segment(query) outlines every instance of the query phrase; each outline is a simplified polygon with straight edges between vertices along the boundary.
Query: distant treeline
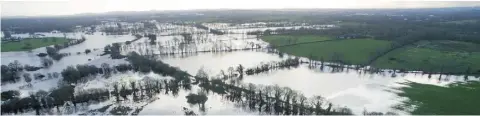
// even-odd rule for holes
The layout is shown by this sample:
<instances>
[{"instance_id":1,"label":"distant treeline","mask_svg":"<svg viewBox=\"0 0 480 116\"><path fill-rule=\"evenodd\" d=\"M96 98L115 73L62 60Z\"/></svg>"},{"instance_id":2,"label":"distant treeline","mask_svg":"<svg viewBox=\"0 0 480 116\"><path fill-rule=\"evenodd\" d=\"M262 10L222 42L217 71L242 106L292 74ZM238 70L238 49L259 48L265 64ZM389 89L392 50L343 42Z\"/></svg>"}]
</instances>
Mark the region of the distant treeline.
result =
<instances>
[{"instance_id":1,"label":"distant treeline","mask_svg":"<svg viewBox=\"0 0 480 116\"><path fill-rule=\"evenodd\" d=\"M196 27L201 29L210 30L211 33L218 35L222 35L225 33L222 31L214 29L210 29L210 28L205 26L201 24L195 24L195 28Z\"/></svg>"},{"instance_id":2,"label":"distant treeline","mask_svg":"<svg viewBox=\"0 0 480 116\"><path fill-rule=\"evenodd\" d=\"M387 26L393 24L397 24L401 25L408 24L412 24L435 25L439 23L444 22L463 20L480 19L478 7L455 7L453 8L434 8L412 9L324 9L320 10L316 9L288 9L282 10L278 9L270 10L208 10L186 11L157 12L153 11L135 12L114 12L98 14L86 14L66 16L46 17L12 18L5 17L1 19L2 24L1 28L4 29L22 33L35 32L48 32L54 30L59 30L63 32L73 31L73 27L77 25L88 26L101 23L103 21L110 19L115 19L127 22L138 22L148 20L156 20L160 22L221 22L238 24L256 22L275 22L279 21L316 24L330 24L335 21L350 22L357 22L370 24L374 23ZM478 22L477 25L459 25L457 29L479 30Z\"/></svg>"},{"instance_id":3,"label":"distant treeline","mask_svg":"<svg viewBox=\"0 0 480 116\"><path fill-rule=\"evenodd\" d=\"M49 32L53 30L58 30L62 32L72 32L74 31L74 27L78 25L88 26L93 25L100 22L93 17L89 17L85 16L85 17L80 16L78 17L51 17L19 18L3 18L1 19L2 25L1 24L2 30L9 30L18 33L24 33L45 32Z\"/></svg>"}]
</instances>

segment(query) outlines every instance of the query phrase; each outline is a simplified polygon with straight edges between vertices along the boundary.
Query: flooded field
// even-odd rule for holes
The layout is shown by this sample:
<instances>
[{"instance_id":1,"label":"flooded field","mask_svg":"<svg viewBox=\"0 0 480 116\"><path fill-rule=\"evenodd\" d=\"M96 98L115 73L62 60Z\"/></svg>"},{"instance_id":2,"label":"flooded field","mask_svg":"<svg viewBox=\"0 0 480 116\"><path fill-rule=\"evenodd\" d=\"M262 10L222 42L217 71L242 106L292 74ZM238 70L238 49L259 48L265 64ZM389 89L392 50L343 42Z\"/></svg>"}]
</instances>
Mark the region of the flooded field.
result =
<instances>
[{"instance_id":1,"label":"flooded field","mask_svg":"<svg viewBox=\"0 0 480 116\"><path fill-rule=\"evenodd\" d=\"M409 81L437 85L445 85L453 82L466 80L461 76L445 76L441 78L437 75L427 76L420 73L393 73L388 71L371 74L361 70L347 69L340 72L331 72L332 68L327 66L322 71L318 68L309 68L305 63L296 68L274 70L243 77L242 84L252 83L263 86L272 85L277 85L281 87L287 87L300 92L308 98L317 95L321 96L338 107L347 107L352 109L355 114L360 114L365 109L371 111L386 112L390 111L405 114L405 112L394 110L393 106L405 99L397 97L393 88L401 86L399 82ZM123 54L133 51L148 54L148 53L157 55L159 60L194 75L198 73L199 69L204 69L211 76L217 75L221 72L240 65L246 68L251 68L263 64L275 61L280 61L292 56L280 56L261 49L253 49L254 47L265 48L269 44L244 33L248 31L271 29L269 28L252 28L248 29L225 29L229 32L244 34L227 34L223 35L205 34L194 35L193 38L204 38L204 40L198 39L193 41L197 44L189 44L184 51L203 51L205 52L185 53L172 46L177 46L176 41L183 36L170 34L176 34L172 32L163 32L164 36L157 36L157 45L148 45L148 38L142 38L123 48ZM102 112L107 114L114 109L121 106L130 107L127 114L133 113L135 108L140 109L137 113L141 115L177 115L186 113L184 107L198 114L226 115L230 114L253 115L262 113L245 107L243 103L228 101L223 95L212 93L207 94L208 99L203 110L197 105L190 105L185 97L190 93L196 93L202 89L195 85L189 90L180 89L176 95L158 94L143 101L137 102L126 101L116 102L111 99L96 105L89 106L84 110L79 110L71 114L82 114L94 109L103 107L107 108ZM114 65L126 63L125 59L111 59L107 56L101 56L104 47L113 43L129 41L136 38L131 35L104 35L98 32L91 35L84 35L88 39L83 43L60 50L60 53L72 53L59 61L55 61L51 67L28 73L47 73L60 72L67 67L82 64L87 64L99 66L103 63ZM86 83L79 84L76 89L100 88L109 88L115 82L138 80L149 77L167 80L171 78L151 73L147 74L129 72L125 74L117 74L107 79L100 78L91 80ZM28 96L28 93L40 90L49 90L56 87L60 78L33 80L31 88L21 88L28 83L24 81L16 83L2 83L2 91L11 90L18 90L22 92L21 96ZM16 60L23 64L41 66L40 58L35 55L46 51L44 47L27 52L2 52L1 61L4 66ZM163 29L174 29L183 28L170 25L159 25ZM85 54L75 54L86 49L92 49L93 53ZM67 37L78 38L82 33L66 34ZM190 32L205 32L189 27ZM471 77L470 81L479 79ZM64 36L62 35L46 35L50 36ZM176 55L162 55L167 53Z\"/></svg>"},{"instance_id":2,"label":"flooded field","mask_svg":"<svg viewBox=\"0 0 480 116\"><path fill-rule=\"evenodd\" d=\"M365 109L384 112L391 111L395 111L392 106L401 103L401 99L392 92L395 87L403 86L397 83L409 81L428 84L441 85L464 80L463 76L453 76L445 77L439 80L437 75L433 75L432 78L428 78L428 75L423 75L420 73L397 73L398 77L392 77L392 72L385 72L381 74L362 74L362 71L358 71L351 69L348 71L332 73L327 67L322 71L319 69L310 69L307 65L303 65L297 68L278 70L245 77L243 83L251 83L263 85L278 85L284 87L288 87L301 92L307 96L321 95L330 101L341 106L346 106L353 109L356 113L360 113ZM220 70L226 71L229 67L233 67L240 64L246 67L253 67L259 64L274 61L279 61L285 58L280 58L278 55L252 51L238 51L240 52L209 54L209 53L183 58L166 58L161 60L175 66L180 67L190 73L196 74L199 68L203 68L214 74L218 74ZM470 76L470 80L478 80L478 79Z\"/></svg>"}]
</instances>

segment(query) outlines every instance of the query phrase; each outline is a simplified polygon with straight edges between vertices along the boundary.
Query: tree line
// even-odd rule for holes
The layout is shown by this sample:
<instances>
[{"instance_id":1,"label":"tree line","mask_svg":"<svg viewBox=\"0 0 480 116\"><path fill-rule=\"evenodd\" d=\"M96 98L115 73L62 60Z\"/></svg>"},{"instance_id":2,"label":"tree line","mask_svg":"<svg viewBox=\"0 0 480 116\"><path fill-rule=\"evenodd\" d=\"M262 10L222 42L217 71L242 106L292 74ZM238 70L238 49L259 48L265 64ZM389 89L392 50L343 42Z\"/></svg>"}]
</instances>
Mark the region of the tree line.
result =
<instances>
[{"instance_id":1,"label":"tree line","mask_svg":"<svg viewBox=\"0 0 480 116\"><path fill-rule=\"evenodd\" d=\"M256 91L254 85L248 85L252 88L246 89L225 83L223 79L210 79L206 73L200 73L193 77L196 81L191 84L197 84L204 89L215 92L216 93L226 95L229 91L233 91L239 93L246 93L237 95L238 96L255 96L250 93L256 94L251 91ZM283 90L279 90L274 96L278 99L270 106L276 106L276 110L277 110L276 114L284 114L291 113L292 106L290 101L292 98L291 96L282 98L289 98L284 101L284 99L280 99L282 93L290 93L281 91ZM321 101L316 101L318 107L314 107L310 106L310 107L304 106L310 109L309 111L313 114L352 114L350 110L346 108L333 109L331 103L327 109L322 109L321 105ZM145 71L150 68L149 64L154 64L155 60L152 60L152 58L147 56L141 56L134 52L131 52L128 57L129 60L133 66L139 66L138 69L140 69L140 66L144 66ZM168 75L174 77L176 82L181 82L180 78L185 81L188 80L188 83L182 81L182 84L190 84L190 74L187 73L178 69L176 70L184 74L183 76L175 77L182 74L177 73L159 72L154 69L152 71L158 74L163 74ZM290 59L285 61L285 63L278 63L280 64L296 64L294 62L298 62L298 59L294 60L295 59ZM197 101L201 102L206 100L200 95L195 95L201 97L197 100L193 100L192 102ZM286 109L282 107L285 106L287 110L285 111L280 109ZM265 93L259 92L260 95L264 95ZM272 98L267 95L266 99ZM288 105L282 105L279 103L284 103ZM157 68L160 69L167 69L165 68ZM160 60L155 62L161 62ZM243 67L240 64L239 67ZM190 97L195 96L194 94ZM237 69L241 70L242 68ZM278 86L275 88L279 88ZM281 65L286 66L288 65Z\"/></svg>"},{"instance_id":2,"label":"tree line","mask_svg":"<svg viewBox=\"0 0 480 116\"><path fill-rule=\"evenodd\" d=\"M208 30L212 33L218 35L223 35L224 33L224 32L219 30L213 29L210 28L201 24L195 24L194 26L201 29Z\"/></svg>"},{"instance_id":3,"label":"tree line","mask_svg":"<svg viewBox=\"0 0 480 116\"><path fill-rule=\"evenodd\" d=\"M10 63L7 65L1 65L1 83L10 82L14 83L20 80L21 76L20 74L24 71L35 71L40 69L43 67L32 66L27 64L23 65L17 60L14 60L16 61Z\"/></svg>"},{"instance_id":4,"label":"tree line","mask_svg":"<svg viewBox=\"0 0 480 116\"><path fill-rule=\"evenodd\" d=\"M257 74L263 72L267 72L271 70L280 69L289 68L291 67L295 67L299 66L300 62L298 57L294 57L296 58L288 58L288 59L276 62L273 62L262 64L259 66L252 68L248 68L245 70L245 74L250 75Z\"/></svg>"},{"instance_id":5,"label":"tree line","mask_svg":"<svg viewBox=\"0 0 480 116\"><path fill-rule=\"evenodd\" d=\"M2 108L2 115L11 113L16 114L22 113L30 111L35 110L37 115L43 114L41 109L49 109L56 108L59 112L61 107L72 107L76 108L80 104L89 104L92 102L103 102L115 97L116 102L132 100L134 101L138 101L147 97L152 98L157 94L169 94L177 96L180 88L185 89L189 89L191 88L190 84L181 85L178 81L172 80L162 80L154 79L150 77L145 77L144 80L138 81L132 81L128 83L113 83L112 88L94 88L82 90L75 89L75 86L67 84L61 86L48 92L42 90L32 94L29 97L21 98L18 97L18 91L9 91L2 93L2 98L8 94L3 94L5 93L12 94L11 98L3 103L1 106ZM129 99L128 96L132 96L133 99Z\"/></svg>"},{"instance_id":6,"label":"tree line","mask_svg":"<svg viewBox=\"0 0 480 116\"><path fill-rule=\"evenodd\" d=\"M324 103L325 101L323 97L317 96L308 100L311 101L307 103L307 98L298 92L291 89L287 87L282 88L278 86L257 86L253 84L243 85L237 86L225 83L222 79L212 79L200 75L195 77L196 81L193 83L198 85L207 92L213 92L222 95L226 99L233 102L238 103L245 103L248 108L255 111L262 112L267 114L286 115L326 115L330 114L343 115L350 115L353 113L347 108L333 108L333 104L328 104L328 108L323 108Z\"/></svg>"},{"instance_id":7,"label":"tree line","mask_svg":"<svg viewBox=\"0 0 480 116\"><path fill-rule=\"evenodd\" d=\"M195 54L202 52L229 52L245 50L261 49L261 45L253 43L248 43L248 45L243 47L237 48L234 46L220 40L214 41L213 40L197 36L193 36L190 34L181 34L185 37L180 38L174 37L173 40L168 40L160 42L156 42L153 44L150 42L136 43L135 45L129 44L125 44L120 48L124 51L135 51L142 55L174 55L178 54L182 56L186 55ZM200 46L203 43L210 43L214 45L208 48Z\"/></svg>"},{"instance_id":8,"label":"tree line","mask_svg":"<svg viewBox=\"0 0 480 116\"><path fill-rule=\"evenodd\" d=\"M59 60L65 56L70 55L68 54L62 53L64 54L59 53L58 54L59 50L66 48L70 46L76 45L84 42L85 40L86 42L86 38L83 35L82 38L77 40L72 40L68 42L65 42L63 45L57 44L52 47L46 47L46 51L48 55L49 56L53 59L58 61Z\"/></svg>"},{"instance_id":9,"label":"tree line","mask_svg":"<svg viewBox=\"0 0 480 116\"><path fill-rule=\"evenodd\" d=\"M121 46L123 46L119 43L113 43L113 44L105 46L104 48L104 52L101 56L105 55L110 54L110 57L113 59L120 59L125 58L125 56L121 54Z\"/></svg>"}]
</instances>

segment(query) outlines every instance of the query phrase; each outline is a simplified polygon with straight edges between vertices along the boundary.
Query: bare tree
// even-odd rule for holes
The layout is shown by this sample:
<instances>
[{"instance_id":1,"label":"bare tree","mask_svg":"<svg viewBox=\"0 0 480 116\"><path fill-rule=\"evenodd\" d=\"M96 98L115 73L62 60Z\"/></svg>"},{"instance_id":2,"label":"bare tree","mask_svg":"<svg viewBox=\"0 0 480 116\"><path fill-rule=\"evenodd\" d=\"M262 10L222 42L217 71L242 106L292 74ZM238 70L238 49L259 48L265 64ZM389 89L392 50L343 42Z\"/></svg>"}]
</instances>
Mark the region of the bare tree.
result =
<instances>
[{"instance_id":1,"label":"bare tree","mask_svg":"<svg viewBox=\"0 0 480 116\"><path fill-rule=\"evenodd\" d=\"M28 83L30 83L32 80L30 73L25 73L23 74L24 80Z\"/></svg>"}]
</instances>

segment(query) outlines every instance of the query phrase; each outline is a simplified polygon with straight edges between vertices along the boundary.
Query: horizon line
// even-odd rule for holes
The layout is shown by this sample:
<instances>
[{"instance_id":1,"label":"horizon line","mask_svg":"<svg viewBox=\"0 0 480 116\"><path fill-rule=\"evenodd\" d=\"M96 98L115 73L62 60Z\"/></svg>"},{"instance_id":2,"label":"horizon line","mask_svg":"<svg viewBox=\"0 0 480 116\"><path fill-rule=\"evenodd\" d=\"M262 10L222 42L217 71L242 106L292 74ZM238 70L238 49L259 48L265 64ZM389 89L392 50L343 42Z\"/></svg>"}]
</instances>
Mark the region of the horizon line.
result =
<instances>
[{"instance_id":1,"label":"horizon line","mask_svg":"<svg viewBox=\"0 0 480 116\"><path fill-rule=\"evenodd\" d=\"M480 6L443 6L445 7L440 6L438 7L418 7L414 8L392 7L383 7L361 8L356 7L346 8L251 8L247 9L237 8L216 8L210 9L206 8L200 9L168 9L160 10L156 9L146 10L139 10L123 11L119 10L117 11L95 12L74 13L70 14L64 14L54 15L56 14L48 15L20 15L4 16L0 14L1 19L8 18L31 18L52 17L66 17L71 16L92 15L97 15L113 13L117 13L138 12L156 12L183 11L207 11L236 10L240 10L238 11L245 10L243 11L252 10L252 11L259 10L318 10L322 9L335 10L390 10L395 9L399 10L418 9L433 9L454 8L480 8Z\"/></svg>"}]
</instances>

